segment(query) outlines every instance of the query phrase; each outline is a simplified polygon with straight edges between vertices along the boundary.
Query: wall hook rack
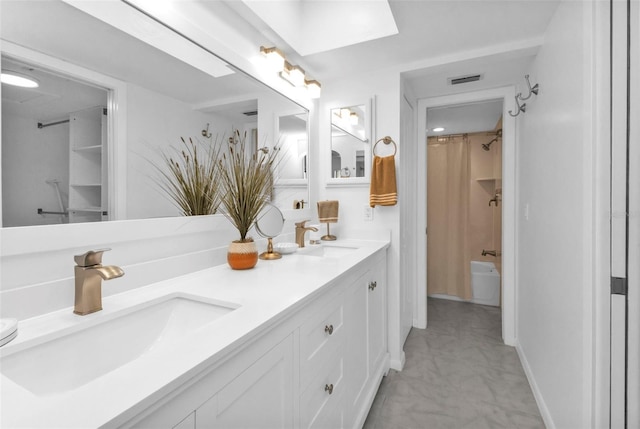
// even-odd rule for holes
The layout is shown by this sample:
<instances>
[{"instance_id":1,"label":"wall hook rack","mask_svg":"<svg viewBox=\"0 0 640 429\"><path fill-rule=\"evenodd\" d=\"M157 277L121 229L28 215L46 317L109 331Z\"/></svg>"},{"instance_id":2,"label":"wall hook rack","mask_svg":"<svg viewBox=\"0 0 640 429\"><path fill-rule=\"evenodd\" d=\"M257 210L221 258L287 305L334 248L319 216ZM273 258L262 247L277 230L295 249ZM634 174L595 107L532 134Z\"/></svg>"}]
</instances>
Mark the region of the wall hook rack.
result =
<instances>
[{"instance_id":1,"label":"wall hook rack","mask_svg":"<svg viewBox=\"0 0 640 429\"><path fill-rule=\"evenodd\" d=\"M532 88L529 78L529 77L528 73L525 77L528 87L529 90L529 94L525 97L523 97L520 93L520 100L524 101L530 99L533 94L538 95L539 87L540 86L536 83Z\"/></svg>"},{"instance_id":2,"label":"wall hook rack","mask_svg":"<svg viewBox=\"0 0 640 429\"><path fill-rule=\"evenodd\" d=\"M512 117L516 117L522 112L526 112L526 103L520 104L519 99L521 99L521 93L519 93L515 96L515 100L517 108L517 113L514 114L511 110L508 112Z\"/></svg>"}]
</instances>

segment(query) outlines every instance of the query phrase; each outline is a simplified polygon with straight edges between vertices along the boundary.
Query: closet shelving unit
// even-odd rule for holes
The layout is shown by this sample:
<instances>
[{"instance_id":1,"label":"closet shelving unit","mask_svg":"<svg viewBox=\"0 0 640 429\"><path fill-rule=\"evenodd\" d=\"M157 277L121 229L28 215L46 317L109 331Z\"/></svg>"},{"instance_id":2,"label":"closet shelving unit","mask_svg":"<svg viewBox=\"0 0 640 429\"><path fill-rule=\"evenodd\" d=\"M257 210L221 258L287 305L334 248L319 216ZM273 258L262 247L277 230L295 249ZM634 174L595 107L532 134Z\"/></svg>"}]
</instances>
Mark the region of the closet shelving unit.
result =
<instances>
[{"instance_id":1,"label":"closet shelving unit","mask_svg":"<svg viewBox=\"0 0 640 429\"><path fill-rule=\"evenodd\" d=\"M70 223L100 221L107 215L106 208L106 188L107 184L106 151L106 109L102 107L95 107L70 114L69 187L69 219Z\"/></svg>"}]
</instances>

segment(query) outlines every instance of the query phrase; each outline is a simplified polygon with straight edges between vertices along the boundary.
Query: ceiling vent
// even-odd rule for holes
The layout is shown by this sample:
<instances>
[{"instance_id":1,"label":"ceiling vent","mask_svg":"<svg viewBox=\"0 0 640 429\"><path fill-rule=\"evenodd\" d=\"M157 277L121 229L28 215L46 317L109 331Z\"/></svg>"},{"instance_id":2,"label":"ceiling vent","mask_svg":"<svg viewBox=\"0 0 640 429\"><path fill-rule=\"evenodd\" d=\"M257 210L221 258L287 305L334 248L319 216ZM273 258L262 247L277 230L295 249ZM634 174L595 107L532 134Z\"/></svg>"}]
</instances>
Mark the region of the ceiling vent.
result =
<instances>
[{"instance_id":1,"label":"ceiling vent","mask_svg":"<svg viewBox=\"0 0 640 429\"><path fill-rule=\"evenodd\" d=\"M243 112L244 115L249 116L255 116L259 113L258 112L257 110L255 110L251 111Z\"/></svg>"},{"instance_id":2,"label":"ceiling vent","mask_svg":"<svg viewBox=\"0 0 640 429\"><path fill-rule=\"evenodd\" d=\"M476 74L472 75L469 75L452 78L448 78L448 81L449 85L455 85L472 82L478 81L482 79L483 78L482 74Z\"/></svg>"}]
</instances>

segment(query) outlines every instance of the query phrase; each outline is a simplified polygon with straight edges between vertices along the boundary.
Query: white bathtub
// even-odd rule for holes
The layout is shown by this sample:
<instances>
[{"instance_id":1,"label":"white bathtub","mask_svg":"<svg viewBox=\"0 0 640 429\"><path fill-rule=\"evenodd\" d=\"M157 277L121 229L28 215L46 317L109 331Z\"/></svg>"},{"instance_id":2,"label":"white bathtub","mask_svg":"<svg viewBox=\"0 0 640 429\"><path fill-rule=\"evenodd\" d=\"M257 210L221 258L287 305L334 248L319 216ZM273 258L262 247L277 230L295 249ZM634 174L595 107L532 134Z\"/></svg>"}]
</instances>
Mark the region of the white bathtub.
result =
<instances>
[{"instance_id":1,"label":"white bathtub","mask_svg":"<svg viewBox=\"0 0 640 429\"><path fill-rule=\"evenodd\" d=\"M493 262L471 261L471 284L473 297L471 302L484 305L500 306L500 276Z\"/></svg>"}]
</instances>

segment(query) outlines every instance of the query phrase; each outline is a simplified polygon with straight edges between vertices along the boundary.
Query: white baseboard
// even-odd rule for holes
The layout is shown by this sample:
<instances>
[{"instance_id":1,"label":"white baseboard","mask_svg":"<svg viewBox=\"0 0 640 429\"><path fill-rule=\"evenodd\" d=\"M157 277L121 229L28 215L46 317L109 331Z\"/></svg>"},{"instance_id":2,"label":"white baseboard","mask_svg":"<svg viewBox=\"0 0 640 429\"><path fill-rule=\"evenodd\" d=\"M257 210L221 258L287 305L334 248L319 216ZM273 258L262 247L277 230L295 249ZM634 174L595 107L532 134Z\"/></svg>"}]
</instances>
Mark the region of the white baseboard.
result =
<instances>
[{"instance_id":1,"label":"white baseboard","mask_svg":"<svg viewBox=\"0 0 640 429\"><path fill-rule=\"evenodd\" d=\"M471 302L471 300L465 300L457 296L444 294L431 294L433 295L428 295L428 298L443 299L455 301L464 302Z\"/></svg>"},{"instance_id":2,"label":"white baseboard","mask_svg":"<svg viewBox=\"0 0 640 429\"><path fill-rule=\"evenodd\" d=\"M390 368L401 372L406 362L406 356L404 351L401 351L401 353L399 359L391 359L390 362Z\"/></svg>"},{"instance_id":3,"label":"white baseboard","mask_svg":"<svg viewBox=\"0 0 640 429\"><path fill-rule=\"evenodd\" d=\"M556 428L544 399L538 387L528 362L519 342L515 341L515 347L517 352L526 376L535 398L537 404L545 425L547 429L554 429Z\"/></svg>"}]
</instances>

